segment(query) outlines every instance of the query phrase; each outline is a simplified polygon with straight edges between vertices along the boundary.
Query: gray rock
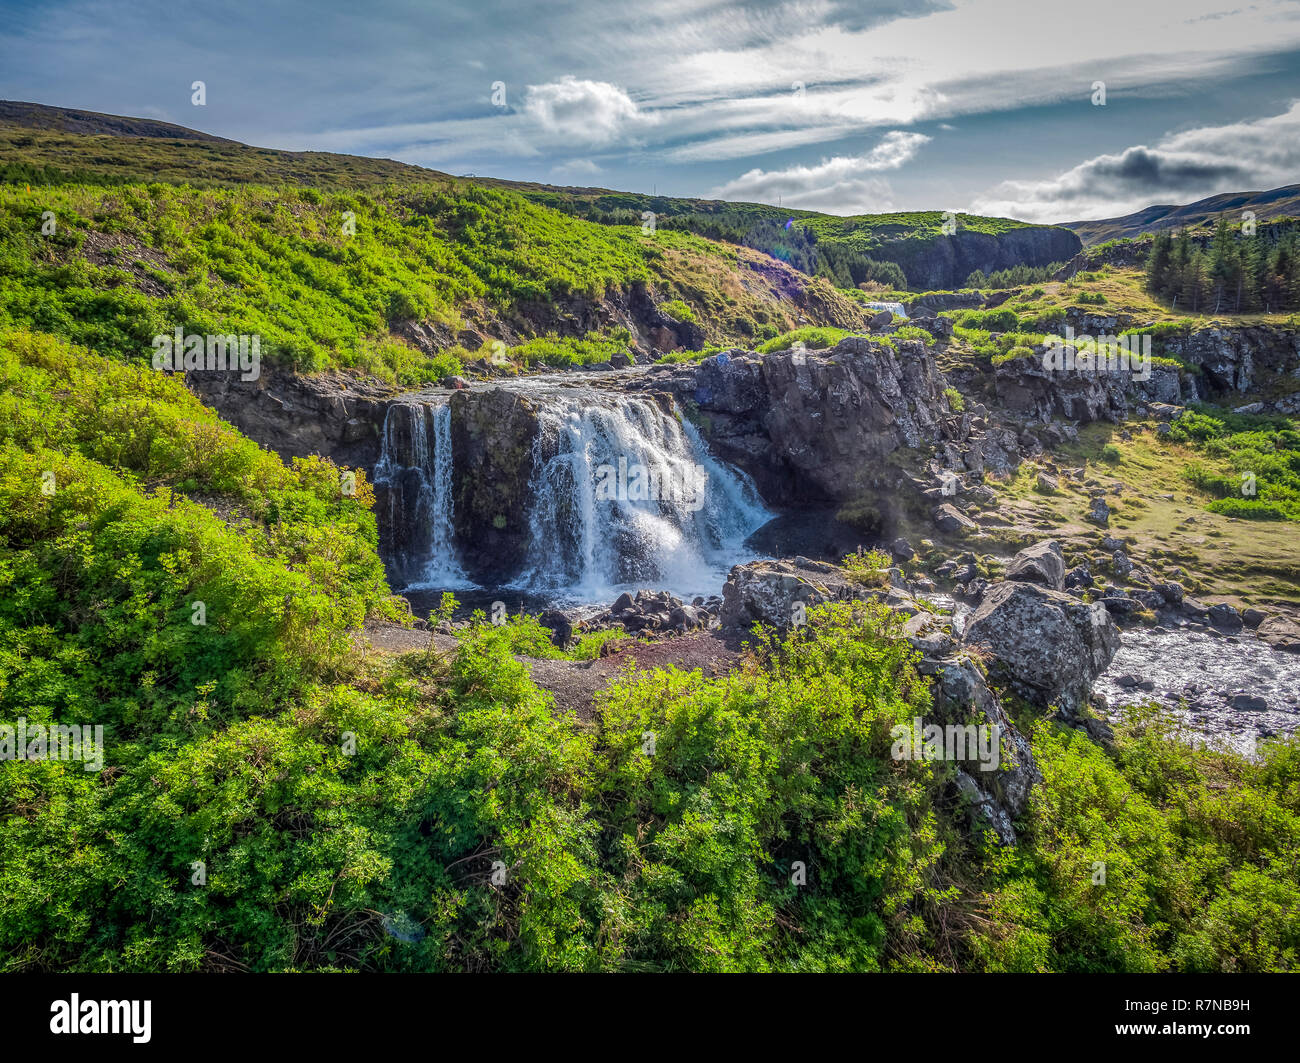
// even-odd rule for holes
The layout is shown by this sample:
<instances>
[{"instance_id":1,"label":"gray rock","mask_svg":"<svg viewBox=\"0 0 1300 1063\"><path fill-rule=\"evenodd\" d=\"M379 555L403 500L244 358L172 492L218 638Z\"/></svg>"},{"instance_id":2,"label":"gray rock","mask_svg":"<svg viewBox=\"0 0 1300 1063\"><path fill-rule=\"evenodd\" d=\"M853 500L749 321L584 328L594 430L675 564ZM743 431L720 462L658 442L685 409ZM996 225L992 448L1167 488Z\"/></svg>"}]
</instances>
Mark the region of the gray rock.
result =
<instances>
[{"instance_id":1,"label":"gray rock","mask_svg":"<svg viewBox=\"0 0 1300 1063\"><path fill-rule=\"evenodd\" d=\"M1235 710L1250 712L1263 712L1268 710L1268 704L1265 698L1259 696L1239 693L1229 697L1229 706Z\"/></svg>"},{"instance_id":2,"label":"gray rock","mask_svg":"<svg viewBox=\"0 0 1300 1063\"><path fill-rule=\"evenodd\" d=\"M962 643L991 655L990 676L1039 707L1054 705L1071 712L1086 704L1095 678L1108 667L1120 644L1119 630L1102 604L1084 604L1063 593L1023 582L1003 582L994 586L968 620Z\"/></svg>"},{"instance_id":3,"label":"gray rock","mask_svg":"<svg viewBox=\"0 0 1300 1063\"><path fill-rule=\"evenodd\" d=\"M1241 631L1243 627L1243 621L1237 610L1227 603L1217 603L1208 610L1209 621L1219 630L1233 633Z\"/></svg>"},{"instance_id":4,"label":"gray rock","mask_svg":"<svg viewBox=\"0 0 1300 1063\"><path fill-rule=\"evenodd\" d=\"M1018 552L1007 567L1006 579L1010 581L1033 583L1058 591L1065 588L1065 564L1060 544L1055 540L1045 540L1025 548Z\"/></svg>"},{"instance_id":5,"label":"gray rock","mask_svg":"<svg viewBox=\"0 0 1300 1063\"><path fill-rule=\"evenodd\" d=\"M1104 527L1108 527L1111 510L1101 495L1093 498L1090 510L1085 516L1086 520Z\"/></svg>"},{"instance_id":6,"label":"gray rock","mask_svg":"<svg viewBox=\"0 0 1300 1063\"><path fill-rule=\"evenodd\" d=\"M999 754L996 769L984 771L984 764L967 760L957 774L956 785L968 802L973 827L991 826L1002 845L1015 844L1016 836L1013 822L1026 811L1033 786L1043 781L1028 741L1014 727L977 666L968 657L937 659L927 654L917 665L919 673L932 677L933 712L926 721L946 727L986 726L999 737Z\"/></svg>"},{"instance_id":7,"label":"gray rock","mask_svg":"<svg viewBox=\"0 0 1300 1063\"><path fill-rule=\"evenodd\" d=\"M1256 635L1267 642L1275 649L1293 653L1300 653L1300 624L1290 618L1281 616L1273 616L1262 621L1256 630Z\"/></svg>"},{"instance_id":8,"label":"gray rock","mask_svg":"<svg viewBox=\"0 0 1300 1063\"><path fill-rule=\"evenodd\" d=\"M1257 628L1267 618L1267 614L1260 610L1252 608L1247 608L1241 612L1241 618L1245 626L1252 629Z\"/></svg>"},{"instance_id":9,"label":"gray rock","mask_svg":"<svg viewBox=\"0 0 1300 1063\"><path fill-rule=\"evenodd\" d=\"M978 530L978 526L972 521L950 504L944 504L937 507L933 513L933 520L936 527L942 532L949 534L955 534L961 532L972 532Z\"/></svg>"},{"instance_id":10,"label":"gray rock","mask_svg":"<svg viewBox=\"0 0 1300 1063\"><path fill-rule=\"evenodd\" d=\"M908 540L902 537L895 539L891 545L891 550L894 556L900 560L905 561L910 560L915 556L915 552Z\"/></svg>"}]
</instances>

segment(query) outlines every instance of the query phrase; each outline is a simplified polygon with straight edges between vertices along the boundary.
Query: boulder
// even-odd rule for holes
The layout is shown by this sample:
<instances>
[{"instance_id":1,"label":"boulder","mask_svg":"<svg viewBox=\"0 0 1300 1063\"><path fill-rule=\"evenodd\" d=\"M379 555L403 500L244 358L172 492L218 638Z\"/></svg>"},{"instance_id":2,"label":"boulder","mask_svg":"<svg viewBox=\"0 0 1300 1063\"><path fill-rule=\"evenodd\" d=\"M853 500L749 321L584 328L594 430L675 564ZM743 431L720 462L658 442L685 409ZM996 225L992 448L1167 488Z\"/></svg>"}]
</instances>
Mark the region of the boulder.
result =
<instances>
[{"instance_id":1,"label":"boulder","mask_svg":"<svg viewBox=\"0 0 1300 1063\"><path fill-rule=\"evenodd\" d=\"M1262 621L1256 629L1257 636L1265 641L1275 649L1287 652L1300 653L1300 623L1284 616L1273 616Z\"/></svg>"},{"instance_id":2,"label":"boulder","mask_svg":"<svg viewBox=\"0 0 1300 1063\"><path fill-rule=\"evenodd\" d=\"M1217 628L1228 633L1240 632L1244 626L1242 618L1236 609L1227 603L1218 603L1209 608L1208 613L1209 622Z\"/></svg>"},{"instance_id":3,"label":"boulder","mask_svg":"<svg viewBox=\"0 0 1300 1063\"><path fill-rule=\"evenodd\" d=\"M895 557L901 561L906 561L910 560L915 556L915 552L910 543L906 538L899 537L894 540L891 545L891 551Z\"/></svg>"},{"instance_id":4,"label":"boulder","mask_svg":"<svg viewBox=\"0 0 1300 1063\"><path fill-rule=\"evenodd\" d=\"M1261 623L1267 618L1267 614L1260 610L1252 608L1247 608L1241 612L1241 618L1245 626L1253 629L1258 628Z\"/></svg>"},{"instance_id":5,"label":"boulder","mask_svg":"<svg viewBox=\"0 0 1300 1063\"><path fill-rule=\"evenodd\" d=\"M570 619L562 612L558 610L549 610L540 615L539 620L540 625L552 631L552 643L562 649L566 647L572 639L573 631L573 625Z\"/></svg>"},{"instance_id":6,"label":"boulder","mask_svg":"<svg viewBox=\"0 0 1300 1063\"><path fill-rule=\"evenodd\" d=\"M1065 564L1060 544L1054 540L1045 540L1025 548L1018 552L1007 567L1006 577L1008 581L1035 583L1059 592L1065 588Z\"/></svg>"},{"instance_id":7,"label":"boulder","mask_svg":"<svg viewBox=\"0 0 1300 1063\"><path fill-rule=\"evenodd\" d=\"M951 504L946 503L937 507L933 512L933 520L936 527L942 532L949 534L955 534L961 532L972 532L978 530L978 526L958 510Z\"/></svg>"},{"instance_id":8,"label":"boulder","mask_svg":"<svg viewBox=\"0 0 1300 1063\"><path fill-rule=\"evenodd\" d=\"M837 566L800 557L790 560L757 562L733 567L723 588L723 600L720 617L723 628L747 630L756 622L784 629L795 625L798 605L804 610L829 601L848 600L858 596L858 590Z\"/></svg>"},{"instance_id":9,"label":"boulder","mask_svg":"<svg viewBox=\"0 0 1300 1063\"><path fill-rule=\"evenodd\" d=\"M1120 645L1119 631L1102 603L1084 604L1061 592L1025 582L1006 581L993 586L967 621L962 643L990 656L989 676L1039 707L1055 706L1070 713L1086 705L1095 678L1106 670Z\"/></svg>"},{"instance_id":10,"label":"boulder","mask_svg":"<svg viewBox=\"0 0 1300 1063\"><path fill-rule=\"evenodd\" d=\"M1110 508L1105 501L1103 496L1098 495L1093 498L1089 511L1086 515L1085 519L1102 527L1109 527Z\"/></svg>"}]
</instances>

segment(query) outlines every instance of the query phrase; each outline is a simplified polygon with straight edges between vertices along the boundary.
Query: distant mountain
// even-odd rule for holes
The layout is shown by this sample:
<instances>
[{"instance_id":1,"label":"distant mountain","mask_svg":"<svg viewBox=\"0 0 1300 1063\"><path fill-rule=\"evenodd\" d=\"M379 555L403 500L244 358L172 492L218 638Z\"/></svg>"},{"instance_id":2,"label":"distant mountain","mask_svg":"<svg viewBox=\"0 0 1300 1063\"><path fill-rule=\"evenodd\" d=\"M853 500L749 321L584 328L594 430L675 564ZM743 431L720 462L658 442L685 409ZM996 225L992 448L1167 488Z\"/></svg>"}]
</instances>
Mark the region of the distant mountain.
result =
<instances>
[{"instance_id":1,"label":"distant mountain","mask_svg":"<svg viewBox=\"0 0 1300 1063\"><path fill-rule=\"evenodd\" d=\"M236 142L178 125L149 119L119 116L80 110L55 107L28 102L0 100L0 123L9 123L34 128L86 135L106 135L130 137L182 139L231 144Z\"/></svg>"},{"instance_id":2,"label":"distant mountain","mask_svg":"<svg viewBox=\"0 0 1300 1063\"><path fill-rule=\"evenodd\" d=\"M1084 245L1089 246L1115 239L1128 238L1170 229L1191 228L1212 224L1221 213L1230 212L1238 217L1242 211L1253 211L1259 221L1285 216L1300 216L1300 183L1264 191L1251 191L1219 194L1184 205L1154 205L1124 217L1087 221L1059 223L1078 234Z\"/></svg>"}]
</instances>

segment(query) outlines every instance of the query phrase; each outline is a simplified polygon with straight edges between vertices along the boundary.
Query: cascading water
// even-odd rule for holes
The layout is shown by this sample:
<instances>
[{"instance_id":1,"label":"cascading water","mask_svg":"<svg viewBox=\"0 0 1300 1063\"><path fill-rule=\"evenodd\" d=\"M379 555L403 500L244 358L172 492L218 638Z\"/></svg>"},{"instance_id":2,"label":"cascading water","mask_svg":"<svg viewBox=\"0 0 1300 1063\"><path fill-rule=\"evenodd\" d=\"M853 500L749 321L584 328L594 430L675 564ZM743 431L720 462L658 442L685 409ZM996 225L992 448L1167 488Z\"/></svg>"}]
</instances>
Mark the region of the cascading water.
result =
<instances>
[{"instance_id":1,"label":"cascading water","mask_svg":"<svg viewBox=\"0 0 1300 1063\"><path fill-rule=\"evenodd\" d=\"M663 588L683 597L718 594L730 566L758 555L746 551L744 541L770 518L747 476L713 459L695 428L645 394L627 394L570 376L524 378L497 385L524 398L537 417L530 473L521 490L527 500L519 556L503 559L503 588L558 603L605 602L625 589ZM384 418L382 455L373 472L384 548L394 582L407 590L463 590L474 587L458 557L452 500L463 478L478 475L471 456L452 460L453 413L447 394L430 393L393 403Z\"/></svg>"},{"instance_id":2,"label":"cascading water","mask_svg":"<svg viewBox=\"0 0 1300 1063\"><path fill-rule=\"evenodd\" d=\"M748 478L712 459L694 427L665 412L653 399L585 388L557 389L538 395L541 430L535 448L535 488L526 565L515 585L565 600L604 601L627 588L654 586L685 596L716 594L730 565L745 559L743 542L769 518Z\"/></svg>"},{"instance_id":3,"label":"cascading water","mask_svg":"<svg viewBox=\"0 0 1300 1063\"><path fill-rule=\"evenodd\" d=\"M405 587L458 589L472 587L457 559L453 526L452 452L449 405L445 402L410 402L393 403L386 411L381 458L374 468L373 480L378 492L382 491L388 533Z\"/></svg>"}]
</instances>

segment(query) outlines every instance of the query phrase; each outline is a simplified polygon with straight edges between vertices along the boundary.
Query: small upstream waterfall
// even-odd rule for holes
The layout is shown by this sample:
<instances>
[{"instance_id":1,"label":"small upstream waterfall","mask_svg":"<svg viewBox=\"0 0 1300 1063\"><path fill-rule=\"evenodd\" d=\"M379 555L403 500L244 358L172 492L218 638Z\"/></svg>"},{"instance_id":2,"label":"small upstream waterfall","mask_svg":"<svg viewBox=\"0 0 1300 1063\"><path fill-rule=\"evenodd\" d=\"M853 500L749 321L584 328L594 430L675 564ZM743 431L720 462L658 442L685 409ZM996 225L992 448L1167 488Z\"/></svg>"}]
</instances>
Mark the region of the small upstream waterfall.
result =
<instances>
[{"instance_id":1,"label":"small upstream waterfall","mask_svg":"<svg viewBox=\"0 0 1300 1063\"><path fill-rule=\"evenodd\" d=\"M614 596L622 589L651 585L686 595L717 593L729 566L743 559L744 541L770 518L748 478L712 459L694 427L667 413L653 399L585 389L549 393L539 409L542 430L536 444L535 490L526 565L516 585L573 600L600 601Z\"/></svg>"},{"instance_id":2,"label":"small upstream waterfall","mask_svg":"<svg viewBox=\"0 0 1300 1063\"><path fill-rule=\"evenodd\" d=\"M445 402L411 402L395 403L388 408L384 423L381 458L374 468L373 482L383 497L381 516L386 518L386 530L397 556L400 574L408 588L430 587L452 589L472 587L457 560L452 519L453 513L452 452L449 405Z\"/></svg>"}]
</instances>

